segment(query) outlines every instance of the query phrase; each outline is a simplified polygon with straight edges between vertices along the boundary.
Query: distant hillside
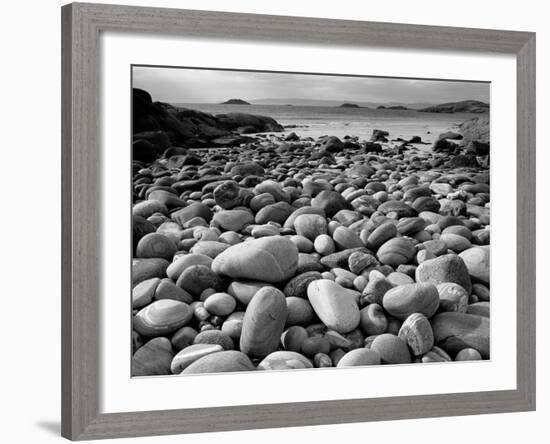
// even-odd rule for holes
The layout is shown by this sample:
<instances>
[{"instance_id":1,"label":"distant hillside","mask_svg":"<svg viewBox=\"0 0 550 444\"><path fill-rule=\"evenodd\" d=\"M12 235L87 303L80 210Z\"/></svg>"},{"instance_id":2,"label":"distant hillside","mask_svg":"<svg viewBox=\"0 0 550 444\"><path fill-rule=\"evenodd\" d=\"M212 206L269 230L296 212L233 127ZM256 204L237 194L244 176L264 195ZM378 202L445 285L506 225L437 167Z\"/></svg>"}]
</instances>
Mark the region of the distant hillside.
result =
<instances>
[{"instance_id":1,"label":"distant hillside","mask_svg":"<svg viewBox=\"0 0 550 444\"><path fill-rule=\"evenodd\" d=\"M360 101L346 102L346 99L339 100L319 99L312 99L288 97L284 97L282 98L255 98L250 100L251 104L256 105L286 105L291 104L295 106L310 106L333 107L337 107L344 103L348 103L355 104L362 108L375 108L379 106L391 107L396 106L403 106L409 109L419 109L437 105L432 102L398 102L394 101L388 102L368 102Z\"/></svg>"},{"instance_id":2,"label":"distant hillside","mask_svg":"<svg viewBox=\"0 0 550 444\"><path fill-rule=\"evenodd\" d=\"M220 103L222 104L241 105L249 105L251 104L241 99L230 99L225 102Z\"/></svg>"},{"instance_id":3,"label":"distant hillside","mask_svg":"<svg viewBox=\"0 0 550 444\"><path fill-rule=\"evenodd\" d=\"M385 106L381 105L377 107L377 109L381 109L396 110L411 110L408 107L399 105L391 106Z\"/></svg>"},{"instance_id":4,"label":"distant hillside","mask_svg":"<svg viewBox=\"0 0 550 444\"><path fill-rule=\"evenodd\" d=\"M425 108L418 110L422 112L445 113L465 112L468 113L485 113L489 112L489 105L483 102L475 100L466 100L464 101L445 103Z\"/></svg>"},{"instance_id":5,"label":"distant hillside","mask_svg":"<svg viewBox=\"0 0 550 444\"><path fill-rule=\"evenodd\" d=\"M339 106L341 108L359 108L361 107L357 104L353 103L344 103Z\"/></svg>"}]
</instances>

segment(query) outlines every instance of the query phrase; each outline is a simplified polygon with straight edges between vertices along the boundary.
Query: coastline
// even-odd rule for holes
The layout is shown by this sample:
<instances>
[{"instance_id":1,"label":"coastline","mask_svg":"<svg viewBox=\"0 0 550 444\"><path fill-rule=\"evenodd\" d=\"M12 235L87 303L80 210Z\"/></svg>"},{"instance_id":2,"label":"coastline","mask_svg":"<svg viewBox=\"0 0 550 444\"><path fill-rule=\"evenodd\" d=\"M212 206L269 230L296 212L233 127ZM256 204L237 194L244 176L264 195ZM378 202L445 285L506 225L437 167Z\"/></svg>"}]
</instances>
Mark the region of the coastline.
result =
<instances>
[{"instance_id":1,"label":"coastline","mask_svg":"<svg viewBox=\"0 0 550 444\"><path fill-rule=\"evenodd\" d=\"M332 106L296 106L274 105L234 105L194 103L179 103L173 105L213 114L232 113L243 113L268 116L274 119L284 127L287 132L294 131L302 137L311 137L316 138L326 135L342 138L347 135L369 140L373 130L377 128L383 128L389 131L393 138L401 137L408 140L414 136L419 136L428 142L433 143L438 135L447 131L455 131L460 124L477 115L473 113L427 113L416 110L377 109L367 108L344 108Z\"/></svg>"}]
</instances>

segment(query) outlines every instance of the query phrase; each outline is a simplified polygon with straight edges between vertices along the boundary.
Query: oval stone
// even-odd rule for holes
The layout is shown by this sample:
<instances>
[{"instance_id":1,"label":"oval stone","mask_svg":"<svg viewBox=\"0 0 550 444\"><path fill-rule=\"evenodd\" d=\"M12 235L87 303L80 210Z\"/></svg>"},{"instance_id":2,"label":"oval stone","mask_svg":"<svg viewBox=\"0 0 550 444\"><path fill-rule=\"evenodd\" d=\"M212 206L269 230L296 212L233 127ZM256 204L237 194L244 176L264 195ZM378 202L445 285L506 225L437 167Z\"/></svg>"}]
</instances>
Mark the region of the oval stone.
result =
<instances>
[{"instance_id":1,"label":"oval stone","mask_svg":"<svg viewBox=\"0 0 550 444\"><path fill-rule=\"evenodd\" d=\"M308 300L300 297L291 296L286 298L287 308L287 318L286 325L290 326L295 325L306 325L312 321L314 314L312 306Z\"/></svg>"},{"instance_id":2,"label":"oval stone","mask_svg":"<svg viewBox=\"0 0 550 444\"><path fill-rule=\"evenodd\" d=\"M431 321L436 344L452 355L456 355L460 351L465 348L472 348L478 351L484 359L489 359L490 355L490 322L489 318L472 314L450 312L437 314Z\"/></svg>"},{"instance_id":3,"label":"oval stone","mask_svg":"<svg viewBox=\"0 0 550 444\"><path fill-rule=\"evenodd\" d=\"M274 204L275 203L275 199L271 194L267 193L263 193L253 197L249 203L250 208L255 212L259 211L263 208L268 205Z\"/></svg>"},{"instance_id":4,"label":"oval stone","mask_svg":"<svg viewBox=\"0 0 550 444\"><path fill-rule=\"evenodd\" d=\"M342 226L338 226L334 231L332 236L337 247L341 250L363 247L363 244L358 234L349 228Z\"/></svg>"},{"instance_id":5,"label":"oval stone","mask_svg":"<svg viewBox=\"0 0 550 444\"><path fill-rule=\"evenodd\" d=\"M212 271L208 266L202 265L192 265L184 270L179 277L176 283L177 286L185 290L194 296L198 297L205 289L212 288L216 290L220 290L222 286L221 281L217 274Z\"/></svg>"},{"instance_id":6,"label":"oval stone","mask_svg":"<svg viewBox=\"0 0 550 444\"><path fill-rule=\"evenodd\" d=\"M382 308L379 304L375 303L371 303L360 311L360 321L361 327L364 333L369 336L381 334L386 332L388 324L387 319Z\"/></svg>"},{"instance_id":7,"label":"oval stone","mask_svg":"<svg viewBox=\"0 0 550 444\"><path fill-rule=\"evenodd\" d=\"M132 209L132 213L134 216L138 216L142 217L146 219L155 213L161 213L167 215L168 211L167 207L162 203L158 201L154 200L145 200L134 205Z\"/></svg>"},{"instance_id":8,"label":"oval stone","mask_svg":"<svg viewBox=\"0 0 550 444\"><path fill-rule=\"evenodd\" d=\"M173 332L187 324L192 319L192 309L185 303L169 299L163 299L152 303L141 310L134 316L133 323L133 328L142 335L147 337L164 335Z\"/></svg>"},{"instance_id":9,"label":"oval stone","mask_svg":"<svg viewBox=\"0 0 550 444\"><path fill-rule=\"evenodd\" d=\"M398 333L398 337L404 340L408 345L414 356L420 356L426 353L433 348L434 342L434 335L429 321L422 313L413 313L404 321Z\"/></svg>"},{"instance_id":10,"label":"oval stone","mask_svg":"<svg viewBox=\"0 0 550 444\"><path fill-rule=\"evenodd\" d=\"M301 347L301 352L307 357L312 358L318 353L328 354L330 352L331 346L328 340L321 336L312 336L307 338L302 342Z\"/></svg>"},{"instance_id":11,"label":"oval stone","mask_svg":"<svg viewBox=\"0 0 550 444\"><path fill-rule=\"evenodd\" d=\"M452 361L451 357L442 349L440 347L434 346L432 349L422 356L421 361L422 363L441 362L448 362Z\"/></svg>"},{"instance_id":12,"label":"oval stone","mask_svg":"<svg viewBox=\"0 0 550 444\"><path fill-rule=\"evenodd\" d=\"M307 292L308 298L316 314L326 326L340 333L347 333L353 330L359 325L360 319L360 314L356 299L357 292L343 288L339 284L327 279L322 279L311 282L308 287Z\"/></svg>"},{"instance_id":13,"label":"oval stone","mask_svg":"<svg viewBox=\"0 0 550 444\"><path fill-rule=\"evenodd\" d=\"M325 213L322 209L318 208L314 208L310 206L304 206L296 210L289 216L285 222L284 227L287 228L295 228L294 224L296 219L301 215L306 214L315 214L321 216L325 219Z\"/></svg>"},{"instance_id":14,"label":"oval stone","mask_svg":"<svg viewBox=\"0 0 550 444\"><path fill-rule=\"evenodd\" d=\"M276 350L287 319L287 308L285 296L281 291L273 287L264 287L255 294L246 309L243 321L243 325L240 340L240 349L249 356L256 358L262 358Z\"/></svg>"},{"instance_id":15,"label":"oval stone","mask_svg":"<svg viewBox=\"0 0 550 444\"><path fill-rule=\"evenodd\" d=\"M463 287L455 283L448 282L437 285L437 289L439 293L440 301L440 311L449 312L466 312L469 300L469 295Z\"/></svg>"},{"instance_id":16,"label":"oval stone","mask_svg":"<svg viewBox=\"0 0 550 444\"><path fill-rule=\"evenodd\" d=\"M382 264L394 267L410 262L414 257L416 253L416 248L414 244L411 240L404 238L393 238L383 244L378 250L377 257Z\"/></svg>"},{"instance_id":17,"label":"oval stone","mask_svg":"<svg viewBox=\"0 0 550 444\"><path fill-rule=\"evenodd\" d=\"M423 283L431 283L435 285L448 282L452 282L461 285L470 295L472 286L469 272L462 258L454 254L448 254L422 262L417 268L415 273L416 281Z\"/></svg>"},{"instance_id":18,"label":"oval stone","mask_svg":"<svg viewBox=\"0 0 550 444\"><path fill-rule=\"evenodd\" d=\"M266 287L271 285L265 282L249 281L234 281L229 284L227 292L237 300L240 304L247 306L252 298L261 288Z\"/></svg>"},{"instance_id":19,"label":"oval stone","mask_svg":"<svg viewBox=\"0 0 550 444\"><path fill-rule=\"evenodd\" d=\"M173 334L171 338L171 342L173 347L176 352L192 344L194 339L198 333L195 329L189 326L185 326L180 329Z\"/></svg>"},{"instance_id":20,"label":"oval stone","mask_svg":"<svg viewBox=\"0 0 550 444\"><path fill-rule=\"evenodd\" d=\"M165 278L161 280L156 288L154 297L156 300L167 299L171 299L187 303L189 304L193 302L193 297L186 291L176 285L170 278Z\"/></svg>"},{"instance_id":21,"label":"oval stone","mask_svg":"<svg viewBox=\"0 0 550 444\"><path fill-rule=\"evenodd\" d=\"M222 324L221 331L230 337L234 340L239 340L242 331L242 327L244 315L244 312L232 312Z\"/></svg>"},{"instance_id":22,"label":"oval stone","mask_svg":"<svg viewBox=\"0 0 550 444\"><path fill-rule=\"evenodd\" d=\"M489 302L481 302L473 303L468 305L466 313L482 316L489 318L490 316L490 306Z\"/></svg>"},{"instance_id":23,"label":"oval stone","mask_svg":"<svg viewBox=\"0 0 550 444\"><path fill-rule=\"evenodd\" d=\"M460 257L464 262L471 277L474 281L487 285L490 283L490 247L486 246L478 247L471 248L460 253Z\"/></svg>"},{"instance_id":24,"label":"oval stone","mask_svg":"<svg viewBox=\"0 0 550 444\"><path fill-rule=\"evenodd\" d=\"M449 233L444 233L440 236L440 240L446 244L447 248L457 253L460 253L465 250L471 248L471 244L469 240L462 236L457 234Z\"/></svg>"},{"instance_id":25,"label":"oval stone","mask_svg":"<svg viewBox=\"0 0 550 444\"><path fill-rule=\"evenodd\" d=\"M410 284L415 282L413 278L412 278L407 274L400 272L393 272L389 274L388 274L387 278L389 282L396 286L407 284Z\"/></svg>"},{"instance_id":26,"label":"oval stone","mask_svg":"<svg viewBox=\"0 0 550 444\"><path fill-rule=\"evenodd\" d=\"M166 276L166 270L170 264L166 259L159 259L156 258L152 259L132 259L132 285L138 284L146 279L150 279L155 277L162 278Z\"/></svg>"},{"instance_id":27,"label":"oval stone","mask_svg":"<svg viewBox=\"0 0 550 444\"><path fill-rule=\"evenodd\" d=\"M414 313L422 313L428 318L434 315L439 306L439 294L435 285L428 283L404 284L393 288L386 292L383 298L383 307L391 315L400 320L404 320Z\"/></svg>"},{"instance_id":28,"label":"oval stone","mask_svg":"<svg viewBox=\"0 0 550 444\"><path fill-rule=\"evenodd\" d=\"M375 337L370 347L371 350L373 350L379 354L383 363L390 364L396 364L411 363L411 358L407 344L404 340L395 335L389 333L385 333Z\"/></svg>"},{"instance_id":29,"label":"oval stone","mask_svg":"<svg viewBox=\"0 0 550 444\"><path fill-rule=\"evenodd\" d=\"M324 211L328 217L331 217L339 211L343 209L350 209L350 204L344 199L340 193L333 191L324 190L319 193L311 202L312 207L320 209Z\"/></svg>"},{"instance_id":30,"label":"oval stone","mask_svg":"<svg viewBox=\"0 0 550 444\"><path fill-rule=\"evenodd\" d=\"M379 206L377 210L383 214L396 213L399 218L406 217L412 217L416 216L417 212L411 207L404 202L396 200L390 200L383 203Z\"/></svg>"},{"instance_id":31,"label":"oval stone","mask_svg":"<svg viewBox=\"0 0 550 444\"><path fill-rule=\"evenodd\" d=\"M264 207L258 211L254 219L256 224L266 224L270 222L278 223L282 225L293 211L295 209L291 205L286 202L276 202L278 203L271 204Z\"/></svg>"},{"instance_id":32,"label":"oval stone","mask_svg":"<svg viewBox=\"0 0 550 444\"><path fill-rule=\"evenodd\" d=\"M167 338L159 337L151 340L139 348L134 354L132 358L131 371L133 377L142 376L166 375L170 374L170 365L173 354L171 343Z\"/></svg>"},{"instance_id":33,"label":"oval stone","mask_svg":"<svg viewBox=\"0 0 550 444\"><path fill-rule=\"evenodd\" d=\"M237 232L241 230L247 225L254 223L254 218L253 214L249 211L245 210L240 210L236 209L234 210L226 210L215 213L212 220L212 224L221 228L227 231L235 231Z\"/></svg>"},{"instance_id":34,"label":"oval stone","mask_svg":"<svg viewBox=\"0 0 550 444\"><path fill-rule=\"evenodd\" d=\"M322 216L317 214L304 214L298 216L294 221L294 226L296 233L314 241L317 236L327 233L327 223L326 218Z\"/></svg>"},{"instance_id":35,"label":"oval stone","mask_svg":"<svg viewBox=\"0 0 550 444\"><path fill-rule=\"evenodd\" d=\"M227 180L220 184L214 189L213 194L214 199L217 205L224 209L228 209L239 205L241 202L240 186L235 181L231 181Z\"/></svg>"},{"instance_id":36,"label":"oval stone","mask_svg":"<svg viewBox=\"0 0 550 444\"><path fill-rule=\"evenodd\" d=\"M230 247L215 258L212 264L212 270L216 273L226 275L235 278L242 278L267 282L282 282L293 276L298 266L298 250L295 244L286 238L277 236L271 236L241 243Z\"/></svg>"},{"instance_id":37,"label":"oval stone","mask_svg":"<svg viewBox=\"0 0 550 444\"><path fill-rule=\"evenodd\" d=\"M204 330L197 334L193 341L193 344L212 344L219 345L225 350L233 350L235 347L232 339L228 335L223 332L219 330L213 329L208 330Z\"/></svg>"},{"instance_id":38,"label":"oval stone","mask_svg":"<svg viewBox=\"0 0 550 444\"><path fill-rule=\"evenodd\" d=\"M308 338L308 334L304 327L298 326L290 326L281 336L281 341L282 345L285 350L299 352L303 341Z\"/></svg>"},{"instance_id":39,"label":"oval stone","mask_svg":"<svg viewBox=\"0 0 550 444\"><path fill-rule=\"evenodd\" d=\"M229 245L223 242L202 240L193 245L193 246L189 251L193 254L200 254L208 256L213 259L214 258L224 251L229 248Z\"/></svg>"},{"instance_id":40,"label":"oval stone","mask_svg":"<svg viewBox=\"0 0 550 444\"><path fill-rule=\"evenodd\" d=\"M417 217L406 217L399 220L396 227L398 232L404 235L412 235L424 229L427 225L424 219Z\"/></svg>"},{"instance_id":41,"label":"oval stone","mask_svg":"<svg viewBox=\"0 0 550 444\"><path fill-rule=\"evenodd\" d=\"M173 374L180 374L184 369L197 360L209 354L223 351L222 346L215 344L195 344L184 348L176 354L172 360L170 368Z\"/></svg>"},{"instance_id":42,"label":"oval stone","mask_svg":"<svg viewBox=\"0 0 550 444\"><path fill-rule=\"evenodd\" d=\"M267 370L297 369L313 368L311 361L299 353L290 351L276 351L265 357L258 365L258 369Z\"/></svg>"},{"instance_id":43,"label":"oval stone","mask_svg":"<svg viewBox=\"0 0 550 444\"><path fill-rule=\"evenodd\" d=\"M184 369L182 374L205 373L215 373L230 372L251 371L256 369L247 355L239 351L231 350L229 351L223 351L209 354L197 360Z\"/></svg>"},{"instance_id":44,"label":"oval stone","mask_svg":"<svg viewBox=\"0 0 550 444\"><path fill-rule=\"evenodd\" d=\"M476 350L471 348L466 348L459 351L455 357L455 361L469 361L482 360L481 354Z\"/></svg>"},{"instance_id":45,"label":"oval stone","mask_svg":"<svg viewBox=\"0 0 550 444\"><path fill-rule=\"evenodd\" d=\"M389 240L393 238L397 235L397 228L395 224L391 222L387 222L382 224L378 227L368 236L366 245L368 249L376 250L382 245Z\"/></svg>"},{"instance_id":46,"label":"oval stone","mask_svg":"<svg viewBox=\"0 0 550 444\"><path fill-rule=\"evenodd\" d=\"M132 309L140 309L146 306L151 303L154 297L155 293L157 287L162 280L159 278L152 278L141 282L135 286L132 290Z\"/></svg>"},{"instance_id":47,"label":"oval stone","mask_svg":"<svg viewBox=\"0 0 550 444\"><path fill-rule=\"evenodd\" d=\"M366 348L358 348L348 352L340 358L336 367L340 368L345 367L377 365L381 364L381 358L378 352L374 350Z\"/></svg>"},{"instance_id":48,"label":"oval stone","mask_svg":"<svg viewBox=\"0 0 550 444\"><path fill-rule=\"evenodd\" d=\"M329 235L325 234L321 234L315 238L314 243L314 248L316 252L323 256L329 255L335 252L336 248L333 239Z\"/></svg>"},{"instance_id":49,"label":"oval stone","mask_svg":"<svg viewBox=\"0 0 550 444\"><path fill-rule=\"evenodd\" d=\"M204 306L209 313L219 316L226 316L230 314L235 310L236 306L236 300L230 295L226 293L216 293L209 296L204 302Z\"/></svg>"}]
</instances>

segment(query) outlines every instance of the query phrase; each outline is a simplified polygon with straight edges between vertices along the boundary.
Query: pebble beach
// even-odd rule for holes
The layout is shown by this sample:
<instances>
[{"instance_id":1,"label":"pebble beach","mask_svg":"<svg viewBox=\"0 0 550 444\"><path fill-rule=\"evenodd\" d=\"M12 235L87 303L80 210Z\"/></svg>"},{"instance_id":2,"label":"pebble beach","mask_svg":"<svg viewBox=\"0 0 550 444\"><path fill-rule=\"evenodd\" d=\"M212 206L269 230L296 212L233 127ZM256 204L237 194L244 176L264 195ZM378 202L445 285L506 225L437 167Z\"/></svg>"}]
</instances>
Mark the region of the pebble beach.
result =
<instances>
[{"instance_id":1,"label":"pebble beach","mask_svg":"<svg viewBox=\"0 0 550 444\"><path fill-rule=\"evenodd\" d=\"M488 145L480 136L485 117L473 115L447 133L426 135L425 131L406 140L383 128L373 129L368 139L354 135L318 135L279 125L273 118L236 115L214 116L154 102L141 91L134 92L134 152L132 168L133 220L132 296L132 376L169 375L403 364L421 364L490 359L490 183Z\"/></svg>"}]
</instances>

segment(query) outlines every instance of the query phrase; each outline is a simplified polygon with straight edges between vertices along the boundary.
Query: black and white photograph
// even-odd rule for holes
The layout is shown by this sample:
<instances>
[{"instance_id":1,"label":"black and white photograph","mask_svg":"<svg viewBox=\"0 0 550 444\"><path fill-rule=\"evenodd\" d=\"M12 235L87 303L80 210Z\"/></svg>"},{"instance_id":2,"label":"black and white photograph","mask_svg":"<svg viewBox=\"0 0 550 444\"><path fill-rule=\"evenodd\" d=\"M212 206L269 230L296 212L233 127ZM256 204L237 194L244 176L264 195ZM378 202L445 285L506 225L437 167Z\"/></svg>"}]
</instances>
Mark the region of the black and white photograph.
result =
<instances>
[{"instance_id":1,"label":"black and white photograph","mask_svg":"<svg viewBox=\"0 0 550 444\"><path fill-rule=\"evenodd\" d=\"M457 361L490 360L490 207L490 82L379 77L133 65L132 70L132 158L131 167L132 295L128 295L132 320L132 377L210 373L292 370L409 364L451 364Z\"/></svg>"}]
</instances>

